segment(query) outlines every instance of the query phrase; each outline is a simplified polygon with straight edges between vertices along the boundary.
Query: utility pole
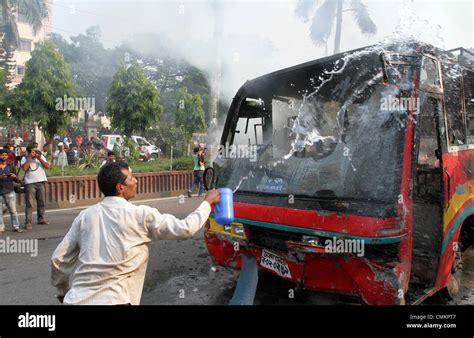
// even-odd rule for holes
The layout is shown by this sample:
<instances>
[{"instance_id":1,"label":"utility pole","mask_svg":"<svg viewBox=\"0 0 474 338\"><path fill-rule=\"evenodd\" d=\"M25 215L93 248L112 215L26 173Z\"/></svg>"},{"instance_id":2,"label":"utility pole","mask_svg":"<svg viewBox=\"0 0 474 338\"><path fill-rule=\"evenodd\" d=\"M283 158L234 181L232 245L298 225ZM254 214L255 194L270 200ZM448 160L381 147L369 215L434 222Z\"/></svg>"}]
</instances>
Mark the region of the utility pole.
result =
<instances>
[{"instance_id":1,"label":"utility pole","mask_svg":"<svg viewBox=\"0 0 474 338\"><path fill-rule=\"evenodd\" d=\"M211 83L208 112L208 134L206 142L209 145L214 146L218 146L218 113L221 88L222 70L222 53L221 49L223 37L224 17L224 4L218 0L210 0L210 6L212 7L214 16L213 38L214 44L214 55L216 55L215 66L211 75ZM215 150L214 147L210 147L210 155L211 167L214 155Z\"/></svg>"}]
</instances>

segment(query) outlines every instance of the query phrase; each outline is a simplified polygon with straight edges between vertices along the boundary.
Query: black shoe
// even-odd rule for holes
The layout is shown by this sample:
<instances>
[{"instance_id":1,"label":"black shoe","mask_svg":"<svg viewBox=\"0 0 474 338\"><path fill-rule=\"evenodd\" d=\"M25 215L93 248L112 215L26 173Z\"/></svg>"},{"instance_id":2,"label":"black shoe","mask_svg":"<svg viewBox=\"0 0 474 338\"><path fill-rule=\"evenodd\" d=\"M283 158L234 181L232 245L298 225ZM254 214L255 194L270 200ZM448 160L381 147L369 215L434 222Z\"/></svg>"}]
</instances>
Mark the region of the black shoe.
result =
<instances>
[{"instance_id":1,"label":"black shoe","mask_svg":"<svg viewBox=\"0 0 474 338\"><path fill-rule=\"evenodd\" d=\"M192 197L191 192L189 189L187 192L189 198L191 198Z\"/></svg>"}]
</instances>

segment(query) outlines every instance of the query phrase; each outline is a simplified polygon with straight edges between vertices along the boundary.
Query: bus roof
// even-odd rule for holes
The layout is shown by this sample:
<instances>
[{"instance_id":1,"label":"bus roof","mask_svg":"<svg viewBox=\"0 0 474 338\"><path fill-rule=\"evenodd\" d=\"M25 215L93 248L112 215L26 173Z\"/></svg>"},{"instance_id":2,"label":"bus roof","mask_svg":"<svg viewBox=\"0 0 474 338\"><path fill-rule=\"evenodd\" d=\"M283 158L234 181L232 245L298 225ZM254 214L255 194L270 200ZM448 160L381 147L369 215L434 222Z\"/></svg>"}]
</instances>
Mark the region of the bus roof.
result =
<instances>
[{"instance_id":1,"label":"bus roof","mask_svg":"<svg viewBox=\"0 0 474 338\"><path fill-rule=\"evenodd\" d=\"M462 47L446 51L426 43L414 40L405 40L407 41L384 45L384 50L396 52L401 52L400 46L403 46L403 52L416 54L427 53L434 55L443 55L452 57L456 57L458 62L464 66L472 70L474 65L474 53L470 52ZM360 48L317 59L269 73L247 81L242 87L252 86L257 83L263 81L268 80L277 76L281 76L296 71L302 71L325 63L334 62L342 58L347 55L353 54L365 50L375 49L375 48L380 47L380 44L375 44ZM461 57L452 53L461 50ZM466 58L465 54L469 54L472 58ZM465 62L466 59L470 60L469 62Z\"/></svg>"}]
</instances>

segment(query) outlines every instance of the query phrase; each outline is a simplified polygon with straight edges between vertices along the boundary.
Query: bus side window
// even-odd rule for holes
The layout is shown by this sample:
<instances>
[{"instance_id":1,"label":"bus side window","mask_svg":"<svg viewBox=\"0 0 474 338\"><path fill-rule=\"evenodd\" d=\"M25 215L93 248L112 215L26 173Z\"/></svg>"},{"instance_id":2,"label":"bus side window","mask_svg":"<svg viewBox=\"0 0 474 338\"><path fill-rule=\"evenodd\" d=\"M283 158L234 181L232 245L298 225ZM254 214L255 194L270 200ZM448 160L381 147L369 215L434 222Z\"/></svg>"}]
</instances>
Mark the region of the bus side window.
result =
<instances>
[{"instance_id":1,"label":"bus side window","mask_svg":"<svg viewBox=\"0 0 474 338\"><path fill-rule=\"evenodd\" d=\"M419 142L415 188L416 198L431 203L440 201L441 191L441 172L440 161L436 154L437 151L440 152L439 138L438 134L439 132L440 114L442 117L442 107L440 99L423 95L421 98L422 102L420 112L418 119L419 123Z\"/></svg>"},{"instance_id":2,"label":"bus side window","mask_svg":"<svg viewBox=\"0 0 474 338\"><path fill-rule=\"evenodd\" d=\"M463 90L462 81L462 72L460 67L458 64L448 63L443 63L442 67L443 69L443 76L444 98L445 112L447 121L448 141L450 146L458 146L466 144L465 122L462 100L462 94Z\"/></svg>"},{"instance_id":3,"label":"bus side window","mask_svg":"<svg viewBox=\"0 0 474 338\"><path fill-rule=\"evenodd\" d=\"M418 158L418 164L419 168L439 168L439 161L435 154L435 152L438 148L437 130L436 121L438 114L440 114L440 102L437 100L426 96L422 105L419 118L420 128L420 134Z\"/></svg>"},{"instance_id":4,"label":"bus side window","mask_svg":"<svg viewBox=\"0 0 474 338\"><path fill-rule=\"evenodd\" d=\"M429 91L435 88L440 86L440 83L438 67L436 61L433 59L428 57L424 57L422 63L420 75L420 89Z\"/></svg>"},{"instance_id":5,"label":"bus side window","mask_svg":"<svg viewBox=\"0 0 474 338\"><path fill-rule=\"evenodd\" d=\"M467 122L467 142L470 144L474 144L474 71L464 70L464 94L465 106Z\"/></svg>"}]
</instances>

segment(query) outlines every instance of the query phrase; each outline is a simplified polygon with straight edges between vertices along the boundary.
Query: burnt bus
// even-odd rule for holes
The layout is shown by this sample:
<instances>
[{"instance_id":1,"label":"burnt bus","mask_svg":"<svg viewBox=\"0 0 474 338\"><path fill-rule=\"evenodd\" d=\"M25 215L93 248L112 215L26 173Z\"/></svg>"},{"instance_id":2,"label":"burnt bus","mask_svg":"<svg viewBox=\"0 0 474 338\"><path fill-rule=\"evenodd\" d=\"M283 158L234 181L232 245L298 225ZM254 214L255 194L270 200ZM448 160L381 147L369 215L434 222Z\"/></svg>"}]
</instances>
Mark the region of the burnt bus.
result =
<instances>
[{"instance_id":1,"label":"burnt bus","mask_svg":"<svg viewBox=\"0 0 474 338\"><path fill-rule=\"evenodd\" d=\"M404 41L390 45L376 45L327 57L271 73L246 82L238 91L229 110L220 142L221 149L229 148L255 150L255 156L235 156L236 152L222 152L214 162L215 186L234 189L235 222L229 225L216 224L212 213L206 225L205 238L209 253L217 264L242 269L243 257L253 257L258 267L292 282L301 288L359 296L367 304L392 304L419 303L440 290L452 298L461 286L462 261L473 242L474 198L474 80L472 64L466 50L462 57L417 41Z\"/></svg>"}]
</instances>

